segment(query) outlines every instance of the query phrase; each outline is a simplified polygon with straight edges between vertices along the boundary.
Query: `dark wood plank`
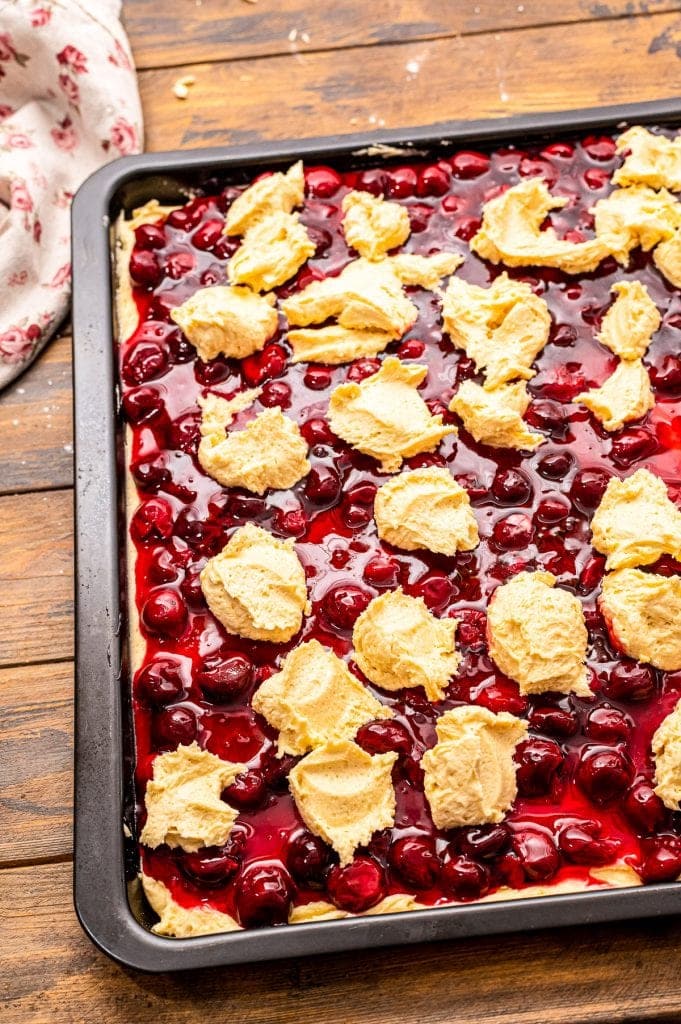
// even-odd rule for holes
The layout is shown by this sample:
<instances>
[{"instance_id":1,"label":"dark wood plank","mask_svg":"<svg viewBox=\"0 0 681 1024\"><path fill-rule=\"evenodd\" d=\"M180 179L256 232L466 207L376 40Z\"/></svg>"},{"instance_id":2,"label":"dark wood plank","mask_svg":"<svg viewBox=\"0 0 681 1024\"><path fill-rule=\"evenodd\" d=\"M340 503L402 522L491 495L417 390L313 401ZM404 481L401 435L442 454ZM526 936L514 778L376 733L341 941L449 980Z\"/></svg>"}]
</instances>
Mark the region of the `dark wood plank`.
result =
<instances>
[{"instance_id":1,"label":"dark wood plank","mask_svg":"<svg viewBox=\"0 0 681 1024\"><path fill-rule=\"evenodd\" d=\"M83 1021L104 1021L108 1024L194 1024L198 1020L231 1020L253 1024L300 1024L301 1020L328 1024L392 1024L396 1021L418 1021L424 1024L568 1024L678 1021L678 952L681 922L670 919L452 942L287 961L228 969L155 976L119 969L95 949L81 932L71 906L71 865L59 864L4 871L0 877L0 947L3 951L3 979L0 983L7 1021L36 1024L79 1024Z\"/></svg>"},{"instance_id":2,"label":"dark wood plank","mask_svg":"<svg viewBox=\"0 0 681 1024\"><path fill-rule=\"evenodd\" d=\"M2 741L0 745L0 815L3 825L0 831L0 866L69 855L72 844L72 737L73 667L69 662L0 670L0 719L2 723Z\"/></svg>"},{"instance_id":3,"label":"dark wood plank","mask_svg":"<svg viewBox=\"0 0 681 1024\"><path fill-rule=\"evenodd\" d=\"M0 498L0 581L3 611L0 633L0 666L69 659L73 652L73 605L72 598L73 576L73 553L72 494L68 491L48 491Z\"/></svg>"},{"instance_id":4,"label":"dark wood plank","mask_svg":"<svg viewBox=\"0 0 681 1024\"><path fill-rule=\"evenodd\" d=\"M305 0L258 0L254 2L211 0L160 5L156 0L125 0L123 13L138 68L175 66L180 64L329 49L431 39L447 35L462 35L532 27L549 23L569 23L593 19L607 19L676 9L677 5L669 0L611 0L607 3L567 0L559 5L539 0L480 0L479 4L428 0L340 0L334 3L313 4Z\"/></svg>"},{"instance_id":5,"label":"dark wood plank","mask_svg":"<svg viewBox=\"0 0 681 1024\"><path fill-rule=\"evenodd\" d=\"M0 494L39 489L70 486L73 480L72 405L71 372L71 338L64 336L54 340L37 360L0 398Z\"/></svg>"},{"instance_id":6,"label":"dark wood plank","mask_svg":"<svg viewBox=\"0 0 681 1024\"><path fill-rule=\"evenodd\" d=\"M187 65L181 71L197 79L186 101L177 101L172 89L179 69L141 72L140 82L147 123L147 146L152 150L250 142L266 138L292 138L442 122L448 118L484 118L524 111L547 110L659 98L676 94L681 67L674 42L681 22L677 14L662 14L641 18L608 19L587 23L375 47L369 55L357 49L272 57L248 61Z\"/></svg>"}]
</instances>

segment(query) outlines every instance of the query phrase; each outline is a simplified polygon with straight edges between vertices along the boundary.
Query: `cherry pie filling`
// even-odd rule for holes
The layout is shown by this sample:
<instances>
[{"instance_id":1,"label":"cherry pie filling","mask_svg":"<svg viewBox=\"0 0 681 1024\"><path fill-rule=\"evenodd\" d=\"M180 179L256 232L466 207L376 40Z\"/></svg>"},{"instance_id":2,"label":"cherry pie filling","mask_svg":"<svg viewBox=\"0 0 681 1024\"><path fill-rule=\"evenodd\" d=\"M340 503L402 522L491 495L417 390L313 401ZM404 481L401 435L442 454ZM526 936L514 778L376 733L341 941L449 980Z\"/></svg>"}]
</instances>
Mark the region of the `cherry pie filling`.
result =
<instances>
[{"instance_id":1,"label":"cherry pie filling","mask_svg":"<svg viewBox=\"0 0 681 1024\"><path fill-rule=\"evenodd\" d=\"M481 534L478 547L451 557L396 549L378 539L373 514L374 493L390 476L331 432L326 416L330 390L345 380L359 381L375 372L386 354L429 366L420 394L450 424L458 421L446 408L462 379L480 379L471 361L443 335L440 298L418 287L406 290L420 312L414 326L381 357L335 366L291 362L284 323L262 351L242 360L200 360L169 313L202 286L227 283L226 267L240 240L223 235L225 212L241 189L232 187L194 198L159 222L138 227L129 266L140 323L119 348L129 466L140 503L131 512L129 535L135 554L134 592L144 650L132 683L136 758L136 833L144 823L144 795L156 755L194 741L218 757L248 765L223 794L239 814L226 845L191 853L165 846L139 849L144 872L162 881L180 906L211 905L247 927L286 922L291 908L322 899L349 913L363 913L389 894L409 893L425 907L476 899L498 889L581 879L588 886L592 869L624 860L647 882L669 881L681 874L681 815L668 810L654 791L651 736L681 696L681 672L666 673L627 658L615 647L596 604L605 561L590 544L590 520L609 479L644 465L663 478L677 504L681 479L681 300L643 251L637 249L625 268L608 257L594 273L574 277L552 269L489 266L468 249L486 201L525 177L541 175L554 194L569 197L568 205L550 216L558 235L577 242L593 235L589 206L612 191L611 174L621 161L609 136L524 150L510 147L491 153L459 152L435 162L339 173L327 167L306 167L306 199L300 215L317 252L277 294L284 298L312 281L336 273L354 257L341 232L341 199L352 187L404 204L412 226L405 253L459 252L466 259L456 274L484 286L504 270L545 298L552 315L550 340L536 361L526 421L549 439L533 453L478 445L462 427L431 452L406 459L405 468L445 465L469 493ZM397 753L393 776L397 802L394 828L377 832L344 868L331 848L303 825L287 785L295 757L277 757L277 733L249 705L254 692L295 646L314 637L341 657L395 717L361 726L355 741L369 753ZM547 569L584 604L592 698L550 693L527 697L495 667L486 650L486 606L495 586L524 570ZM422 754L436 743L437 716L464 703L526 718L530 734L516 749L518 798L503 823L442 831L435 829L423 789ZM294 537L313 605L298 636L284 645L250 641L228 634L206 608L198 571L245 522L264 527L278 538ZM297 423L310 447L311 472L292 489L257 494L217 485L197 464L201 395L210 389L226 395L261 385L260 407L278 406ZM352 663L351 627L372 598L400 586L441 618L457 617L461 664L442 701L430 703L420 688L391 693L372 686ZM573 397L612 373L617 359L595 338L615 280L642 280L663 316L646 358L657 405L642 420L609 434ZM681 567L666 557L651 569L671 575Z\"/></svg>"}]
</instances>

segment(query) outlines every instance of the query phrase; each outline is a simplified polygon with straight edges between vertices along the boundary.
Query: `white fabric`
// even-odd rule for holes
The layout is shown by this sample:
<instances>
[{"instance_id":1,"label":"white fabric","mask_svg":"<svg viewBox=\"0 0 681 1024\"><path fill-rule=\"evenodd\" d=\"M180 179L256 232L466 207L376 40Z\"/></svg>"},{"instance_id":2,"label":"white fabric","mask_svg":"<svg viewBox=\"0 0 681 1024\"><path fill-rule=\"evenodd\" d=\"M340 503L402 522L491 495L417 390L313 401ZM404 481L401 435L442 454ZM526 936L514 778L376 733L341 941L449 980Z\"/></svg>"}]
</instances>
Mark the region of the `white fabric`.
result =
<instances>
[{"instance_id":1,"label":"white fabric","mask_svg":"<svg viewBox=\"0 0 681 1024\"><path fill-rule=\"evenodd\" d=\"M134 67L125 34L119 21L120 0L0 0L0 389L32 361L66 315L70 297L70 201L81 182L99 166L119 156L140 151L142 140L142 117Z\"/></svg>"}]
</instances>

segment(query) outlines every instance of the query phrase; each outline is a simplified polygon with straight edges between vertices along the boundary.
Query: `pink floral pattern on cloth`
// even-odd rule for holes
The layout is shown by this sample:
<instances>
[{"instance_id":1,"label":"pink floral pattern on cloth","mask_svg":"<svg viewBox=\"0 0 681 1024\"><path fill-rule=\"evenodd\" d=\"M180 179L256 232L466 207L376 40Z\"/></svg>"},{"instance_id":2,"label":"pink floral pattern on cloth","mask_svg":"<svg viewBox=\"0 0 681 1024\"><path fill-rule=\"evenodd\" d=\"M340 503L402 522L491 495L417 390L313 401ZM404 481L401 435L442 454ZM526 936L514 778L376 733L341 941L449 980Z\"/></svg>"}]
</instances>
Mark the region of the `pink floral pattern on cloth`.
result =
<instances>
[{"instance_id":1,"label":"pink floral pattern on cloth","mask_svg":"<svg viewBox=\"0 0 681 1024\"><path fill-rule=\"evenodd\" d=\"M4 0L0 18L0 389L12 380L36 356L67 314L70 297L70 208L72 196L84 179L101 165L117 157L141 151L142 143L142 117L136 77L127 39L119 20L121 0Z\"/></svg>"}]
</instances>

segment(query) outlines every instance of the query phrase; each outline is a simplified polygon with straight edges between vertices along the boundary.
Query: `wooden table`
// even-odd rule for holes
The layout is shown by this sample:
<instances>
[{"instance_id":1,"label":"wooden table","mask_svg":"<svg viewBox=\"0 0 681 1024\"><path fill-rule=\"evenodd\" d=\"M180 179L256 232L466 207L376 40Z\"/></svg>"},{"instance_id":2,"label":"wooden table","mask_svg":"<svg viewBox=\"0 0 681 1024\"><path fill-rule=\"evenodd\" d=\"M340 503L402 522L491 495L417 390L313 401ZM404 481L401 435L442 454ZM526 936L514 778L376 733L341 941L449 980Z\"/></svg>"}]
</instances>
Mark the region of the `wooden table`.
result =
<instances>
[{"instance_id":1,"label":"wooden table","mask_svg":"<svg viewBox=\"0 0 681 1024\"><path fill-rule=\"evenodd\" d=\"M283 1022L516 1022L524 1024L681 1020L678 956L681 950L681 920L647 921L422 946L183 975L151 977L118 968L97 951L80 931L71 903L72 546L71 339L64 334L0 400L0 962L0 1009L6 1022L182 1022L225 1019L252 1024ZM675 96L681 76L681 5L663 0L594 2L529 0L522 3L493 0L320 0L125 0L125 17L140 74L149 149L192 147L420 124L445 120ZM175 98L172 85L185 74L196 78L185 101Z\"/></svg>"}]
</instances>

